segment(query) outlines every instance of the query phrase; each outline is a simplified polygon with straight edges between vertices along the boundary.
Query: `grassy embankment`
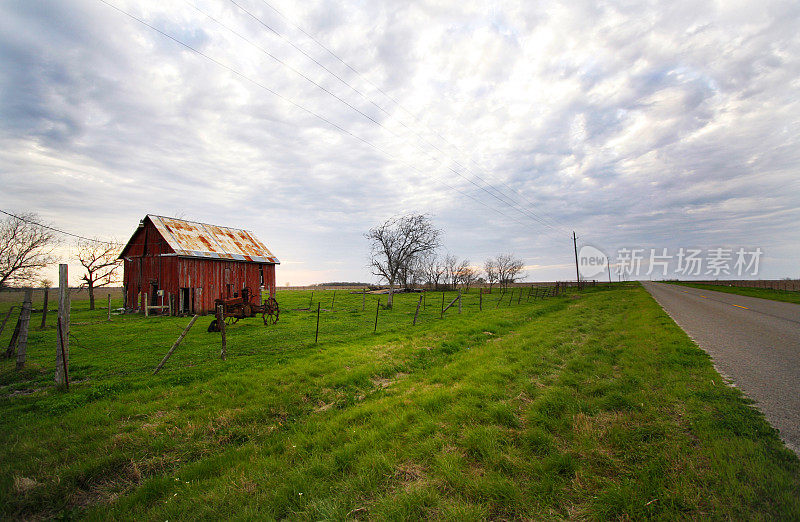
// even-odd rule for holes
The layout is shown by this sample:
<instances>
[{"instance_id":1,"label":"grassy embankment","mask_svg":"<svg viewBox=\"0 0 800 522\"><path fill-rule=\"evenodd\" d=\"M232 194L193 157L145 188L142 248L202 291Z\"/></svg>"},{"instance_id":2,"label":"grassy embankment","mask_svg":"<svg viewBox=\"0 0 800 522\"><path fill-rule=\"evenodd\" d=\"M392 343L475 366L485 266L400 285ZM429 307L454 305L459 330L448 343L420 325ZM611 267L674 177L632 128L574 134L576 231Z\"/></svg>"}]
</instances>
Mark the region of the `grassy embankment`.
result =
<instances>
[{"instance_id":1,"label":"grassy embankment","mask_svg":"<svg viewBox=\"0 0 800 522\"><path fill-rule=\"evenodd\" d=\"M800 292L794 291L778 290L762 288L756 288L728 286L722 282L718 285L691 283L692 282L669 281L669 283L684 286L700 289L727 293L751 297L754 297L778 301L800 304Z\"/></svg>"},{"instance_id":2,"label":"grassy embankment","mask_svg":"<svg viewBox=\"0 0 800 522\"><path fill-rule=\"evenodd\" d=\"M0 516L28 518L66 514L89 518L167 519L285 517L300 519L385 518L633 518L800 519L800 463L737 390L725 386L707 358L670 319L639 286L588 290L576 295L477 311L477 294L466 295L463 315L452 310L439 320L440 297L430 296L418 327L411 329L416 295L398 296L395 311L381 311L378 335L373 334L375 297L362 314L360 296L337 294L337 312L323 314L319 346L312 343L316 313L289 311L270 329L253 318L229 328L228 361L219 360L219 334L206 334L207 318L200 321L158 376L150 374L188 319L120 316L103 323L105 311L89 312L77 301L73 315L72 388L67 394L51 388L55 329L31 330L29 367L19 376L10 360L0 364ZM307 306L310 292L280 293L283 308Z\"/></svg>"}]
</instances>

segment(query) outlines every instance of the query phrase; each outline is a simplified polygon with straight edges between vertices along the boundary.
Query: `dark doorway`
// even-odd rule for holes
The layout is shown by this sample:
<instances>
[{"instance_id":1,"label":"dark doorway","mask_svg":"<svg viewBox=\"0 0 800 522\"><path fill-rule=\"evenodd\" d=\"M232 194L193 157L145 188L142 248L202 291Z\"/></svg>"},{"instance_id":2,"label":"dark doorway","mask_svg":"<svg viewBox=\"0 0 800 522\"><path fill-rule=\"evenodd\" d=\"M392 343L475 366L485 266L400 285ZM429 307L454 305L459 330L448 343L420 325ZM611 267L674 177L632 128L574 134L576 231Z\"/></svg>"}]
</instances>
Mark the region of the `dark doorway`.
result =
<instances>
[{"instance_id":1,"label":"dark doorway","mask_svg":"<svg viewBox=\"0 0 800 522\"><path fill-rule=\"evenodd\" d=\"M181 313L187 314L191 312L191 296L189 288L180 288L180 301Z\"/></svg>"}]
</instances>

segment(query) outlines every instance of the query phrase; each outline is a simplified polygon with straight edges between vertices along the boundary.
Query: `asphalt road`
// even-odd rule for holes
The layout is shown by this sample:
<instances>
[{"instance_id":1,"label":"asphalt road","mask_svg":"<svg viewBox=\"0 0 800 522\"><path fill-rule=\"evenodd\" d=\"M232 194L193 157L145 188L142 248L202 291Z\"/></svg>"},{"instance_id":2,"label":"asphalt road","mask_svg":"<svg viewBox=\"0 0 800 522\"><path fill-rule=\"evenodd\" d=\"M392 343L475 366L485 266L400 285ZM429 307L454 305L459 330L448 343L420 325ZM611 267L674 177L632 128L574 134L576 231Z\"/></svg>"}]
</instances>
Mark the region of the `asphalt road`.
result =
<instances>
[{"instance_id":1,"label":"asphalt road","mask_svg":"<svg viewBox=\"0 0 800 522\"><path fill-rule=\"evenodd\" d=\"M644 286L668 314L703 349L710 354L718 371L730 380L756 403L773 427L779 429L782 440L800 456L800 305L710 291L663 283L643 282Z\"/></svg>"}]
</instances>

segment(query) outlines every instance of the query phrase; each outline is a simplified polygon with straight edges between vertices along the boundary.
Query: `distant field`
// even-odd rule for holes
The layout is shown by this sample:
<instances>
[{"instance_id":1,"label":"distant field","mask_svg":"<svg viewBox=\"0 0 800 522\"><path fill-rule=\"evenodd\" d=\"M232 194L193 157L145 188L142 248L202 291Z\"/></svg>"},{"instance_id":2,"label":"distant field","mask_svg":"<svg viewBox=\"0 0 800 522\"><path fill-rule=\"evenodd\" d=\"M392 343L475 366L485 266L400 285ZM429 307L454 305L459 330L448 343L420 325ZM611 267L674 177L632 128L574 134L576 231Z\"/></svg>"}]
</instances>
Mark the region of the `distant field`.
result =
<instances>
[{"instance_id":1,"label":"distant field","mask_svg":"<svg viewBox=\"0 0 800 522\"><path fill-rule=\"evenodd\" d=\"M675 284L695 288L722 292L746 296L800 304L800 292L796 291L773 290L773 289L728 286L724 284L703 284L675 281L669 281L670 284Z\"/></svg>"},{"instance_id":2,"label":"distant field","mask_svg":"<svg viewBox=\"0 0 800 522\"><path fill-rule=\"evenodd\" d=\"M441 294L429 295L416 327L410 327L419 295L398 294L394 311L379 310L378 334L373 333L378 296L368 296L364 313L360 295L338 292L334 309L332 292L299 291L278 294L284 311L277 326L265 327L258 318L241 321L228 329L228 361L219 360L220 335L205 332L210 317L202 318L156 377L151 372L189 319L124 315L105 322L105 311L88 312L86 302L73 303L72 389L67 393L53 389L54 328L31 330L29 367L18 374L12 361L0 360L0 514L1 518L180 519L535 519L800 519L800 462L738 390L726 386L705 355L639 286L614 286L544 300L486 299L484 312L478 312L478 294L465 294L462 314L453 308L440 320ZM318 299L324 308L319 345L313 343ZM7 328L0 340L5 347L11 334ZM315 312L293 311L311 305Z\"/></svg>"}]
</instances>

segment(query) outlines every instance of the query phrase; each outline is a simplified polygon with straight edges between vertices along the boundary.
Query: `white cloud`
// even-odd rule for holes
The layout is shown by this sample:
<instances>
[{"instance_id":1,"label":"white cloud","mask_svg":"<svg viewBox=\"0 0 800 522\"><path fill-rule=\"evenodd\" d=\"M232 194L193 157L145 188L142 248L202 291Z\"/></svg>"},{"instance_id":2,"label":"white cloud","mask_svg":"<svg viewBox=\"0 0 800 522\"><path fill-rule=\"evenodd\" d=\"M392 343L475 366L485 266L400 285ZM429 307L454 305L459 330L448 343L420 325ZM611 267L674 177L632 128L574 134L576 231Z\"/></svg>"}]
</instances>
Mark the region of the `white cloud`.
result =
<instances>
[{"instance_id":1,"label":"white cloud","mask_svg":"<svg viewBox=\"0 0 800 522\"><path fill-rule=\"evenodd\" d=\"M629 6L600 2L493 4L463 2L271 3L362 73L360 77L257 0L236 0L369 98L362 97L230 3L203 1L109 1L382 149L384 154L99 2L88 0L60 3L21 0L0 5L0 143L0 203L5 210L36 210L46 219L80 234L126 237L145 213L182 211L196 219L254 229L280 257L305 262L302 272L282 265L278 278L302 284L311 276L345 280L367 279L365 230L399 211L429 211L446 233L446 248L470 260L512 249L550 278L570 278L571 246L566 229L576 228L584 240L611 252L618 247L703 244L758 245L777 253L763 267L772 276L795 275L799 247L788 233L800 222L799 151L800 130L798 4L790 2L696 4L687 2ZM266 50L382 124L377 125L264 54ZM242 35L250 44L191 7L191 3ZM452 171L484 187L488 180L492 197ZM499 215L459 191L507 214ZM511 200L525 208L518 211L501 202Z\"/></svg>"}]
</instances>

